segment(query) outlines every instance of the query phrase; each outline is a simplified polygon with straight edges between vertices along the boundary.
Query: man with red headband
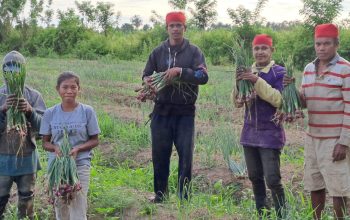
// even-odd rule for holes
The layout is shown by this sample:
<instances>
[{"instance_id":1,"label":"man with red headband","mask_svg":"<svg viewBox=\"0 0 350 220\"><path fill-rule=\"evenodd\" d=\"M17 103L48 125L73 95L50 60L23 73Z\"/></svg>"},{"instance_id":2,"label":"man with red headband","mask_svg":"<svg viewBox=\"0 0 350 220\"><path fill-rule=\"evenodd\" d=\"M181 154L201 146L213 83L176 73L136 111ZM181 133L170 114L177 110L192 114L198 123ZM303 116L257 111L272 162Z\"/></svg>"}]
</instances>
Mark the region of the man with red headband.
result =
<instances>
[{"instance_id":1,"label":"man with red headband","mask_svg":"<svg viewBox=\"0 0 350 220\"><path fill-rule=\"evenodd\" d=\"M343 219L346 208L346 197L350 197L350 157L349 153L350 139L350 63L338 55L337 51L339 44L339 37L338 28L333 24L322 24L315 27L314 44L317 58L306 66L303 75L301 96L305 100L308 111L308 123L307 134L305 140L305 162L304 185L306 190L311 191L311 195L312 205L315 211L314 216L315 219L321 219L321 215L325 205L326 188L333 201L333 206L336 219Z\"/></svg>"},{"instance_id":2,"label":"man with red headband","mask_svg":"<svg viewBox=\"0 0 350 220\"><path fill-rule=\"evenodd\" d=\"M179 157L178 178L178 195L180 199L188 199L188 192L190 186L194 145L194 127L195 105L198 93L198 85L207 84L208 78L204 56L200 49L184 38L184 33L186 29L186 18L183 12L171 12L166 15L166 28L169 38L151 52L142 77L145 83L149 83L148 77L155 72L166 72L165 78L169 82L167 86L157 93L154 99L155 103L151 118L152 157L154 173L154 187L155 197L151 200L154 202L161 202L168 196L168 180L170 168L169 169L173 143L175 146ZM181 86L169 83L176 77Z\"/></svg>"},{"instance_id":3,"label":"man with red headband","mask_svg":"<svg viewBox=\"0 0 350 220\"><path fill-rule=\"evenodd\" d=\"M282 66L276 65L272 59L272 54L274 50L271 36L264 34L256 35L252 43L255 62L252 66L251 70L237 73L237 80L250 80L254 85L256 95L250 105L246 105L244 124L241 135L240 143L243 145L249 178L252 183L256 206L260 219L265 215L269 215L266 197L266 190L265 183L271 191L277 217L282 219L283 215L283 209L285 205L285 196L280 173L280 158L281 150L285 143L285 135L283 127L275 124L272 120L277 109L281 105L282 101L283 78L285 74L285 70ZM241 103L235 102L236 107L242 107ZM237 87L233 92L237 95Z\"/></svg>"}]
</instances>

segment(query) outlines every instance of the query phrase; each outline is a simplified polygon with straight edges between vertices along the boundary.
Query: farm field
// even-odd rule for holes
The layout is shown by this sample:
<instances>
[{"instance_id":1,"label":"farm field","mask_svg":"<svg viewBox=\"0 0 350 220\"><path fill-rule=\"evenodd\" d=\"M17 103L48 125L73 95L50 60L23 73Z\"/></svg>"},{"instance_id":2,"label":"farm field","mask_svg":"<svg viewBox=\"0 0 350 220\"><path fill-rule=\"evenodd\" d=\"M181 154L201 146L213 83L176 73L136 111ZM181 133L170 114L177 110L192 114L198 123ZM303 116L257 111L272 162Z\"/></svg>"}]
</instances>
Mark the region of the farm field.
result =
<instances>
[{"instance_id":1,"label":"farm field","mask_svg":"<svg viewBox=\"0 0 350 220\"><path fill-rule=\"evenodd\" d=\"M79 101L92 105L97 112L101 129L100 144L94 151L90 181L88 218L93 220L104 219L234 219L241 220L256 219L254 202L250 183L243 171L245 167L241 165L242 151L238 144L243 115L242 109L235 109L230 98L233 82L233 66L209 66L209 81L207 85L201 86L197 103L195 154L194 158L192 196L190 201L181 202L176 198L177 175L177 157L175 149L172 156L171 171L169 180L170 196L169 200L161 204L151 204L147 199L153 195L153 177L148 116L152 109L152 102L140 103L135 97L134 89L141 85L140 77L145 63L136 61L119 61L107 59L91 61L71 59L27 58L27 84L41 92L48 107L61 101L55 90L56 79L59 73L66 70L72 70L80 76L82 89ZM303 156L304 124L300 123L286 126L287 143L281 157L282 175L286 190L288 206L287 219L311 219L312 211L308 193L303 192ZM42 149L40 141L39 148L43 169L38 173L35 206L37 219L54 219L52 206L48 202L46 187L46 154ZM12 202L7 208L6 219L15 219L16 205L15 191L13 191ZM328 201L326 219L332 219ZM232 165L232 161L236 161L237 168Z\"/></svg>"}]
</instances>

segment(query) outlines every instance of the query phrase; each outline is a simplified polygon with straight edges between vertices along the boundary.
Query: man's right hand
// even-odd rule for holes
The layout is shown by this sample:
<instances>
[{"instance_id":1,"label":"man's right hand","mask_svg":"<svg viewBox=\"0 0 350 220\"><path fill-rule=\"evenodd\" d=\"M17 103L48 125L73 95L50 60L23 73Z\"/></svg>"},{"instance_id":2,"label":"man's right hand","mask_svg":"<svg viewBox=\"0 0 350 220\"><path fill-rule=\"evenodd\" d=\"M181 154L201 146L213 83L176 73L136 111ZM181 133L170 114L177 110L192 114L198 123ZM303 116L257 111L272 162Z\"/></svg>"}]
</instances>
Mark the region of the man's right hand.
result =
<instances>
[{"instance_id":1,"label":"man's right hand","mask_svg":"<svg viewBox=\"0 0 350 220\"><path fill-rule=\"evenodd\" d=\"M17 98L14 94L10 94L12 95L7 95L5 102L0 108L3 113L6 113L7 111L11 106L15 106L16 103L18 103L18 99Z\"/></svg>"}]
</instances>

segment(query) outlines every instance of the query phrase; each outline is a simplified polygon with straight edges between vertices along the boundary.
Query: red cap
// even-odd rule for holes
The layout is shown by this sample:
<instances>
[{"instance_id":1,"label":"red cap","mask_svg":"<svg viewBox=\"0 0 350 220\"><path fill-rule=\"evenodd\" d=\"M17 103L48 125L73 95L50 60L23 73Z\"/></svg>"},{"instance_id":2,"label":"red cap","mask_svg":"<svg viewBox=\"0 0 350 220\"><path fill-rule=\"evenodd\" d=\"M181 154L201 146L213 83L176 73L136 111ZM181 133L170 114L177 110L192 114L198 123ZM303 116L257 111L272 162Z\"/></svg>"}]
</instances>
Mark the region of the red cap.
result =
<instances>
[{"instance_id":1,"label":"red cap","mask_svg":"<svg viewBox=\"0 0 350 220\"><path fill-rule=\"evenodd\" d=\"M333 24L329 23L325 24L321 24L316 26L315 29L315 34L314 36L315 38L322 37L337 38L339 34L337 26Z\"/></svg>"},{"instance_id":2,"label":"red cap","mask_svg":"<svg viewBox=\"0 0 350 220\"><path fill-rule=\"evenodd\" d=\"M272 37L266 34L258 34L260 35L256 35L253 40L252 44L253 46L261 44L264 44L269 46L272 47Z\"/></svg>"},{"instance_id":3,"label":"red cap","mask_svg":"<svg viewBox=\"0 0 350 220\"><path fill-rule=\"evenodd\" d=\"M175 12L169 12L166 16L166 25L167 25L171 22L180 22L185 25L186 19L185 14L183 12L179 12L173 11Z\"/></svg>"}]
</instances>

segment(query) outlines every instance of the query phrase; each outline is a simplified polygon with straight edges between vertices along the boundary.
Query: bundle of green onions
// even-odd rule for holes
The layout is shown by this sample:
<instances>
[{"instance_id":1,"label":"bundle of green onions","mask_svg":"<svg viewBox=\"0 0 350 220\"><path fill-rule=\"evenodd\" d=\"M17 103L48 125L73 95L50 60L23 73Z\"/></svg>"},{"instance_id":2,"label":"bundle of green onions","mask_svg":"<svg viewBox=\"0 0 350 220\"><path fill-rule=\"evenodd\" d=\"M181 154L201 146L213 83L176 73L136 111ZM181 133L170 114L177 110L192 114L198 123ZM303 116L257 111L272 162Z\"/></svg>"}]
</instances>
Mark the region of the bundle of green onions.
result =
<instances>
[{"instance_id":1,"label":"bundle of green onions","mask_svg":"<svg viewBox=\"0 0 350 220\"><path fill-rule=\"evenodd\" d=\"M153 74L147 77L146 82L144 82L142 87L140 88L135 90L135 92L138 92L137 99L141 101L145 101L146 99L153 100L158 92L163 89L166 85L171 84L177 81L178 81L178 77L173 78L170 82L167 82L164 77L166 74L166 72L154 72Z\"/></svg>"},{"instance_id":2,"label":"bundle of green onions","mask_svg":"<svg viewBox=\"0 0 350 220\"><path fill-rule=\"evenodd\" d=\"M13 95L17 98L23 98L24 85L26 76L26 71L24 65L13 62L8 63L4 64L3 71L3 75L7 85L7 93ZM19 137L19 143L19 148L17 154L19 154L22 148L21 148L26 135L27 135L27 130L26 119L25 114L17 109L16 106L9 106L9 107L6 113L7 119L7 133L10 137L8 138L14 140ZM17 144L18 142L12 141Z\"/></svg>"},{"instance_id":3,"label":"bundle of green onions","mask_svg":"<svg viewBox=\"0 0 350 220\"><path fill-rule=\"evenodd\" d=\"M293 122L300 118L304 118L304 116L302 110L302 106L299 94L295 85L295 81L285 86L282 92L282 104L274 116L275 117L271 120L276 124L280 124L286 122ZM284 62L287 73L287 76L292 79L294 74L293 56L288 56L287 60Z\"/></svg>"},{"instance_id":4,"label":"bundle of green onions","mask_svg":"<svg viewBox=\"0 0 350 220\"><path fill-rule=\"evenodd\" d=\"M250 66L251 66L253 62L251 53L251 49L245 45L245 43L243 39L239 38L235 39L233 47L231 49L232 54L235 61L236 68L236 72L235 77L237 78L239 73L250 71ZM246 80L241 80L237 81L236 79L237 84L236 87L237 87L236 102L239 103L250 104L250 101L253 99L254 95L254 87L252 83L250 81Z\"/></svg>"},{"instance_id":5,"label":"bundle of green onions","mask_svg":"<svg viewBox=\"0 0 350 220\"><path fill-rule=\"evenodd\" d=\"M64 132L64 136L61 146L60 144L61 156L56 156L54 160L51 163L48 170L49 184L49 194L52 198L57 197L55 198L60 198L69 203L69 201L73 199L74 193L82 189L78 178L77 169L75 161L73 157L69 155L71 148L68 139L68 134L65 128Z\"/></svg>"}]
</instances>

